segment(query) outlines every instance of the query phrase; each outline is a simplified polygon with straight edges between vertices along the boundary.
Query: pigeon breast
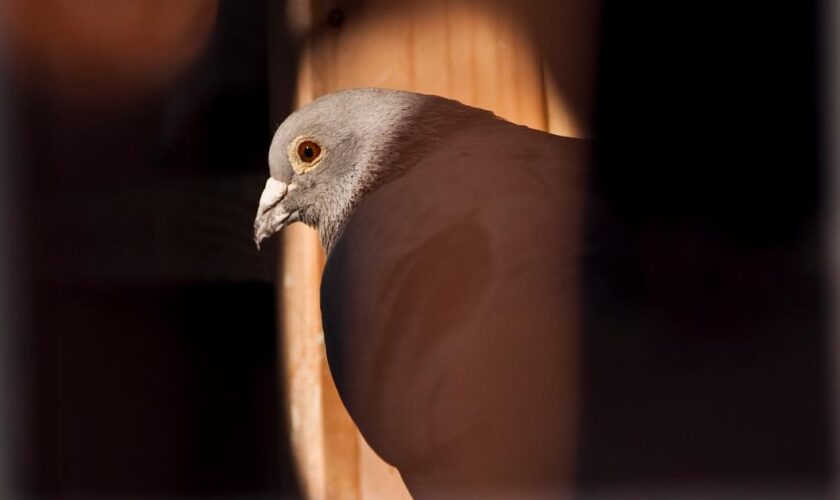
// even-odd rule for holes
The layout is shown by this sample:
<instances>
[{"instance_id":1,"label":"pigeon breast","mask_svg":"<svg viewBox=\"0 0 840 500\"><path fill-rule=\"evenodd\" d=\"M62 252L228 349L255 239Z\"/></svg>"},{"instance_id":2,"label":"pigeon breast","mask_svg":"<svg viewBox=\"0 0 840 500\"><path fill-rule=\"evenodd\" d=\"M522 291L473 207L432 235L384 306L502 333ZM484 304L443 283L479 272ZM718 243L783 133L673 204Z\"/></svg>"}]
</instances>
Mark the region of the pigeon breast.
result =
<instances>
[{"instance_id":1,"label":"pigeon breast","mask_svg":"<svg viewBox=\"0 0 840 500\"><path fill-rule=\"evenodd\" d=\"M574 443L578 288L582 167L586 159L587 143L542 133L493 118L474 122L441 141L405 171L369 192L353 211L328 258L322 284L322 313L329 364L344 404L375 452L399 468L413 494L481 488L539 488L568 479Z\"/></svg>"}]
</instances>

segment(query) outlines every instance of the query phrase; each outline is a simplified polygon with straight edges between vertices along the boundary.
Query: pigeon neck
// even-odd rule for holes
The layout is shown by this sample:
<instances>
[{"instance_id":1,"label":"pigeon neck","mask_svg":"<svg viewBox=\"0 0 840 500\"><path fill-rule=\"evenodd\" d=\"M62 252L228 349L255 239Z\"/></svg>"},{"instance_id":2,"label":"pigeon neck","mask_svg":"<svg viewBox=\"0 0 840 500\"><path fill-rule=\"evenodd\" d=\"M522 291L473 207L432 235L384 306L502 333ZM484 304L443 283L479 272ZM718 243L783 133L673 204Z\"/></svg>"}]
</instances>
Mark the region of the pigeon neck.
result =
<instances>
[{"instance_id":1,"label":"pigeon neck","mask_svg":"<svg viewBox=\"0 0 840 500\"><path fill-rule=\"evenodd\" d=\"M417 106L406 108L402 115L390 115L379 135L380 141L370 143L366 156L369 161L362 162L349 181L350 189L344 191L346 198L339 204L340 208L322 220L318 226L321 243L327 256L341 235L342 231L358 205L369 194L398 178L422 160L431 151L453 135L478 124L499 120L492 112L467 106L455 101L434 96L424 96Z\"/></svg>"}]
</instances>

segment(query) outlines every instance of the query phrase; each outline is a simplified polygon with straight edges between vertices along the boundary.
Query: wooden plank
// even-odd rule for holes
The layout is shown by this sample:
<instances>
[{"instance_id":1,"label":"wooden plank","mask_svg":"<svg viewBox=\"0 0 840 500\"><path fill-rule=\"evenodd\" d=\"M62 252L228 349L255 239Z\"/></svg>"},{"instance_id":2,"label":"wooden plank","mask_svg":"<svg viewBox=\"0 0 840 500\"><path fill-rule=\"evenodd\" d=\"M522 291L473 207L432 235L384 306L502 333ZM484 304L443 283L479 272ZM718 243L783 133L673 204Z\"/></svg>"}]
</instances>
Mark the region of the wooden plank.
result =
<instances>
[{"instance_id":1,"label":"wooden plank","mask_svg":"<svg viewBox=\"0 0 840 500\"><path fill-rule=\"evenodd\" d=\"M319 499L327 498L326 493L325 435L323 431L322 370L325 360L320 322L318 288L312 284L318 282L323 260L317 236L312 230L298 223L284 230L281 254L279 323L283 336L280 344L285 367L284 380L287 397L289 434L303 491L308 498Z\"/></svg>"},{"instance_id":2,"label":"wooden plank","mask_svg":"<svg viewBox=\"0 0 840 500\"><path fill-rule=\"evenodd\" d=\"M345 7L346 20L341 29L334 30L331 34L336 42L335 63L337 67L337 78L329 84L328 92L355 87L379 87L401 89L410 88L412 71L411 57L412 37L413 39L411 17L403 15L403 9L387 8L387 2L378 1L366 6L364 10Z\"/></svg>"},{"instance_id":3,"label":"wooden plank","mask_svg":"<svg viewBox=\"0 0 840 500\"><path fill-rule=\"evenodd\" d=\"M410 499L411 497L405 487L399 472L396 468L388 466L370 447L361 435L358 435L359 447L360 493L360 499L376 499L399 500Z\"/></svg>"},{"instance_id":4,"label":"wooden plank","mask_svg":"<svg viewBox=\"0 0 840 500\"><path fill-rule=\"evenodd\" d=\"M441 54L439 65L441 69L448 69L451 75L451 84L447 96L468 104L476 104L476 87L474 65L474 59L472 50L473 34L475 30L475 14L468 4L461 2L452 2L447 4L446 12L447 20L447 31L449 35L449 43L445 54Z\"/></svg>"},{"instance_id":5,"label":"wooden plank","mask_svg":"<svg viewBox=\"0 0 840 500\"><path fill-rule=\"evenodd\" d=\"M497 45L500 71L497 76L505 90L499 97L497 105L501 107L500 116L513 122L544 131L546 126L542 71L539 52L521 16L523 11L527 11L529 7L509 1L501 0L499 4L500 19L505 20L500 26L500 36Z\"/></svg>"},{"instance_id":6,"label":"wooden plank","mask_svg":"<svg viewBox=\"0 0 840 500\"><path fill-rule=\"evenodd\" d=\"M582 125L576 121L576 115L570 109L567 97L550 71L547 67L544 76L544 83L546 90L546 108L547 130L552 133L559 135L570 137L586 137L586 132L582 129Z\"/></svg>"},{"instance_id":7,"label":"wooden plank","mask_svg":"<svg viewBox=\"0 0 840 500\"><path fill-rule=\"evenodd\" d=\"M534 6L528 10L529 16L528 24L541 48L545 82L548 130L555 134L572 137L591 137L592 116L595 82L595 57L597 49L597 21L600 14L600 2L591 0L533 0Z\"/></svg>"},{"instance_id":8,"label":"wooden plank","mask_svg":"<svg viewBox=\"0 0 840 500\"><path fill-rule=\"evenodd\" d=\"M319 285L324 259L316 231L296 223L285 230L281 259L281 278L283 285L280 301L282 342L284 352L291 438L302 489L309 499L358 499L359 486L357 430L344 409L331 378L326 360L320 316ZM308 43L303 50L299 66L296 105L301 106L322 94L330 87L334 74L329 71L334 65L321 65L322 61L331 59L331 46Z\"/></svg>"},{"instance_id":9,"label":"wooden plank","mask_svg":"<svg viewBox=\"0 0 840 500\"><path fill-rule=\"evenodd\" d=\"M323 437L325 472L325 485L326 499L355 499L360 497L360 483L361 477L359 455L360 451L359 434L353 422L343 406L326 362L322 361L320 365L321 373L323 424Z\"/></svg>"},{"instance_id":10,"label":"wooden plank","mask_svg":"<svg viewBox=\"0 0 840 500\"><path fill-rule=\"evenodd\" d=\"M441 62L441 58L447 56L450 43L450 37L446 6L449 2L445 0L431 0L425 4L412 4L411 11L412 31L413 35L411 48L412 76L411 87L419 92L437 95L451 95L453 82L450 66L447 61Z\"/></svg>"}]
</instances>

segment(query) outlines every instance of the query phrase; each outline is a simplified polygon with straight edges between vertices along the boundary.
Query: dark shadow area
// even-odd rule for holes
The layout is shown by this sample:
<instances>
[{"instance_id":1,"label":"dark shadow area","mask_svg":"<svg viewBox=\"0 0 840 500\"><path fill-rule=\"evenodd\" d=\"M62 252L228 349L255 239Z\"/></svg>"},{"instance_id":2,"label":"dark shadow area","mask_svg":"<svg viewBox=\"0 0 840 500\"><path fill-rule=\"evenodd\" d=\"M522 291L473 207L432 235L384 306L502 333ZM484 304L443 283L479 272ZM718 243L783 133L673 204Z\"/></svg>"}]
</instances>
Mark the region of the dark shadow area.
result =
<instances>
[{"instance_id":1,"label":"dark shadow area","mask_svg":"<svg viewBox=\"0 0 840 500\"><path fill-rule=\"evenodd\" d=\"M16 80L14 121L19 161L18 248L22 248L19 275L26 328L20 342L24 354L22 383L23 409L18 466L23 496L42 498L180 498L187 497L286 498L299 496L287 439L276 334L275 278L276 245L255 251L250 228L266 174L266 153L274 129L269 114L267 31L268 2L221 1L212 34L202 52L171 81L152 90L76 100L31 73L21 72ZM294 82L294 60L275 61L287 79ZM288 110L291 94L272 97Z\"/></svg>"},{"instance_id":2,"label":"dark shadow area","mask_svg":"<svg viewBox=\"0 0 840 500\"><path fill-rule=\"evenodd\" d=\"M817 2L636 2L604 1L596 111L596 157L589 214L585 292L584 379L580 476L584 491L620 490L626 487L664 491L791 491L827 492L831 471L831 416L824 269L820 260L820 170Z\"/></svg>"}]
</instances>

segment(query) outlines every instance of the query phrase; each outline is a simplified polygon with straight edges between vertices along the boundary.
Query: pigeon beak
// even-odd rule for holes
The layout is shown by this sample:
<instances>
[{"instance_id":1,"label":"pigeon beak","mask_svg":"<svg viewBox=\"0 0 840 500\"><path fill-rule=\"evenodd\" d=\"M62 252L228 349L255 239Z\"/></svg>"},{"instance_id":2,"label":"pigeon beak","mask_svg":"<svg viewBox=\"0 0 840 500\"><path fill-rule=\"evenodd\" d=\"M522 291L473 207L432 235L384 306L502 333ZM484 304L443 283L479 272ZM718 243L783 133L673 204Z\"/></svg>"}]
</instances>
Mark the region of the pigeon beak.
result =
<instances>
[{"instance_id":1,"label":"pigeon beak","mask_svg":"<svg viewBox=\"0 0 840 500\"><path fill-rule=\"evenodd\" d=\"M283 209L281 203L289 191L293 190L296 186L293 184L287 184L269 177L260 199L256 217L254 224L254 240L258 250L260 247L260 243L267 238L281 229L288 220L291 214Z\"/></svg>"}]
</instances>

